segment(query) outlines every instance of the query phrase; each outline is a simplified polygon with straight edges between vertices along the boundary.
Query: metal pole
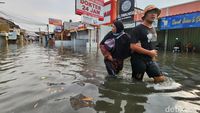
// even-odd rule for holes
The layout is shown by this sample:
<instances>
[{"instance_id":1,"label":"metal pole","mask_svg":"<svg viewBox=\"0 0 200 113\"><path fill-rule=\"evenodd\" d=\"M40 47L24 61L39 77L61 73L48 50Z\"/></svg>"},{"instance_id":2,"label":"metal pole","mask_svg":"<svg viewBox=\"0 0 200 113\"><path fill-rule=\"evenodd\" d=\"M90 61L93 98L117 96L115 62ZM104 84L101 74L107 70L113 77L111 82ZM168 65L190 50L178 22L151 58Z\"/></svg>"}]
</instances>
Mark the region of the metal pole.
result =
<instances>
[{"instance_id":1,"label":"metal pole","mask_svg":"<svg viewBox=\"0 0 200 113\"><path fill-rule=\"evenodd\" d=\"M90 30L90 49L92 46L92 30Z\"/></svg>"},{"instance_id":2,"label":"metal pole","mask_svg":"<svg viewBox=\"0 0 200 113\"><path fill-rule=\"evenodd\" d=\"M168 29L166 29L165 34L165 41L164 52L168 51L167 50L168 37ZM166 14L168 17L169 13L169 8L167 8L166 12L168 13Z\"/></svg>"},{"instance_id":3,"label":"metal pole","mask_svg":"<svg viewBox=\"0 0 200 113\"><path fill-rule=\"evenodd\" d=\"M74 39L74 50L76 50L76 40L78 37L78 32L76 28L76 37Z\"/></svg>"},{"instance_id":4,"label":"metal pole","mask_svg":"<svg viewBox=\"0 0 200 113\"><path fill-rule=\"evenodd\" d=\"M167 50L167 46L168 38L168 30L166 30L165 33L165 43L164 52L168 51Z\"/></svg>"},{"instance_id":5,"label":"metal pole","mask_svg":"<svg viewBox=\"0 0 200 113\"><path fill-rule=\"evenodd\" d=\"M47 28L48 38L49 40L49 25L47 23Z\"/></svg>"},{"instance_id":6,"label":"metal pole","mask_svg":"<svg viewBox=\"0 0 200 113\"><path fill-rule=\"evenodd\" d=\"M49 34L49 25L47 23L47 38L45 44L46 42L46 48L48 46Z\"/></svg>"},{"instance_id":7,"label":"metal pole","mask_svg":"<svg viewBox=\"0 0 200 113\"><path fill-rule=\"evenodd\" d=\"M41 29L39 27L39 42L42 43L41 39L42 39L41 33Z\"/></svg>"},{"instance_id":8,"label":"metal pole","mask_svg":"<svg viewBox=\"0 0 200 113\"><path fill-rule=\"evenodd\" d=\"M120 0L117 0L117 7L116 5L117 9L116 7L117 12L116 10L117 14L116 13L118 19L118 16L120 16L119 14L120 10ZM120 18L121 18L122 17L120 17Z\"/></svg>"}]
</instances>

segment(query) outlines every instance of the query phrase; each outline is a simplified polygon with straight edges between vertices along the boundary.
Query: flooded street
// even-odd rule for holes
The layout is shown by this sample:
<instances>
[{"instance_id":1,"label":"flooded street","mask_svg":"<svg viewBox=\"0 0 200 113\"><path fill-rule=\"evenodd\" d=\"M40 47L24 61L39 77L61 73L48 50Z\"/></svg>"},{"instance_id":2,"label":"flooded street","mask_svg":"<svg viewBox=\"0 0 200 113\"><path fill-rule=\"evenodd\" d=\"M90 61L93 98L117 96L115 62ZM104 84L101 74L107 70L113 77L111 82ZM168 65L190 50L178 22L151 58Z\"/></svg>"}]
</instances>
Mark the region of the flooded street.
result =
<instances>
[{"instance_id":1,"label":"flooded street","mask_svg":"<svg viewBox=\"0 0 200 113\"><path fill-rule=\"evenodd\" d=\"M11 45L5 48L0 48L0 113L166 113L200 113L200 54L188 54L184 53L180 54L166 53L160 53L158 59L163 72L168 76L168 81L162 84L154 84L148 81L147 77L144 82L131 81L131 66L128 58L126 62L123 71L117 79L104 79L107 74L103 61L103 57L99 51L91 50L87 50L84 48L77 48L73 49L65 48L45 48L36 43L25 46Z\"/></svg>"}]
</instances>

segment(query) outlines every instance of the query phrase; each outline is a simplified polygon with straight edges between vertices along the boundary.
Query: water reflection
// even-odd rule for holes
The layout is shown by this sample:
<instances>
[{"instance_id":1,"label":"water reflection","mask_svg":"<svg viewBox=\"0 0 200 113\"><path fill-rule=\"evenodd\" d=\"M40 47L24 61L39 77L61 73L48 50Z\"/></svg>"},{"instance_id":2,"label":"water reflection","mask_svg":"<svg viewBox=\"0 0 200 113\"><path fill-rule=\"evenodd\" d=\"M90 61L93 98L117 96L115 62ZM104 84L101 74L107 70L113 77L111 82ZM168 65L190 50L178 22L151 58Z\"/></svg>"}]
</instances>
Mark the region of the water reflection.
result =
<instances>
[{"instance_id":1,"label":"water reflection","mask_svg":"<svg viewBox=\"0 0 200 113\"><path fill-rule=\"evenodd\" d=\"M132 113L133 111L139 113L140 113L144 112L144 108L143 106L138 104L139 103L145 102L147 99L144 95L148 93L148 90L145 91L140 89L144 85L140 83L132 84L134 83L125 83L129 81L125 81L121 79L116 79L118 80L111 80L105 81L104 85L103 86L99 88L99 93L102 94L98 97L102 98L96 102L95 110L98 111L109 113Z\"/></svg>"}]
</instances>

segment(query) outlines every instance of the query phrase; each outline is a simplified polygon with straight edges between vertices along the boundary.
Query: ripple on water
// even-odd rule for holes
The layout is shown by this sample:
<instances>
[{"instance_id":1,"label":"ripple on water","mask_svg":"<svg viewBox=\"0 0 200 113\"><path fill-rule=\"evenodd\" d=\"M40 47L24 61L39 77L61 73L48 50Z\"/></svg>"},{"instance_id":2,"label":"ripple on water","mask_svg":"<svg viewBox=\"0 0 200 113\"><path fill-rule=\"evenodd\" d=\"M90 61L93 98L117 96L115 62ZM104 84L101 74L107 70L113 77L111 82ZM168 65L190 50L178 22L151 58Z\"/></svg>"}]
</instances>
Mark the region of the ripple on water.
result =
<instances>
[{"instance_id":1,"label":"ripple on water","mask_svg":"<svg viewBox=\"0 0 200 113\"><path fill-rule=\"evenodd\" d=\"M179 83L175 82L172 78L166 77L166 80L164 82L155 84L153 83L148 83L146 87L148 87L146 88L152 87L156 90L167 91L176 91L181 89L182 87L183 86Z\"/></svg>"},{"instance_id":2,"label":"ripple on water","mask_svg":"<svg viewBox=\"0 0 200 113\"><path fill-rule=\"evenodd\" d=\"M148 98L147 103L139 103L140 105L144 105L145 111L145 113L152 113L157 111L165 113L166 112L173 112L194 113L198 113L200 109L199 104L196 104L200 102L200 100L196 98L200 98L198 96L191 93L189 93L185 91L177 91L179 92L167 93L157 93L149 95L146 97ZM187 100L183 99L179 99L182 97L187 98L195 98L197 103L194 103L194 101ZM178 100L175 98L179 98Z\"/></svg>"}]
</instances>

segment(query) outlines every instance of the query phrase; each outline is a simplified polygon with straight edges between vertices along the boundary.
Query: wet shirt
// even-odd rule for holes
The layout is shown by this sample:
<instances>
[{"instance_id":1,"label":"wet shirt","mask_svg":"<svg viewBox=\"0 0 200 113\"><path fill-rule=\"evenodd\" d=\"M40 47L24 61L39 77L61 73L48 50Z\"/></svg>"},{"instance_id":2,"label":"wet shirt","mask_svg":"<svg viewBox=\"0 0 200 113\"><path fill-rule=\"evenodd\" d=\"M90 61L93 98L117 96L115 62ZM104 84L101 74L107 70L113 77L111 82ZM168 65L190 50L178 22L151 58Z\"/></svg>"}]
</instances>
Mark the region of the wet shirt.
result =
<instances>
[{"instance_id":1,"label":"wet shirt","mask_svg":"<svg viewBox=\"0 0 200 113\"><path fill-rule=\"evenodd\" d=\"M130 36L128 34L124 34L119 37L112 34L114 33L110 32L104 37L104 38L101 42L101 43L99 44L104 45L106 41L114 38L115 40L115 45L113 49L114 50L109 51L111 54L113 58L120 59L122 60L130 56Z\"/></svg>"},{"instance_id":2,"label":"wet shirt","mask_svg":"<svg viewBox=\"0 0 200 113\"><path fill-rule=\"evenodd\" d=\"M142 48L149 50L151 50L155 49L156 42L157 40L157 36L155 28L149 28L142 24L139 25L134 28L133 29L130 35L131 35L131 43L141 43ZM152 59L151 57L147 55L141 54L134 52L134 49L131 56L134 57L138 57L142 58L146 60L150 60Z\"/></svg>"}]
</instances>

